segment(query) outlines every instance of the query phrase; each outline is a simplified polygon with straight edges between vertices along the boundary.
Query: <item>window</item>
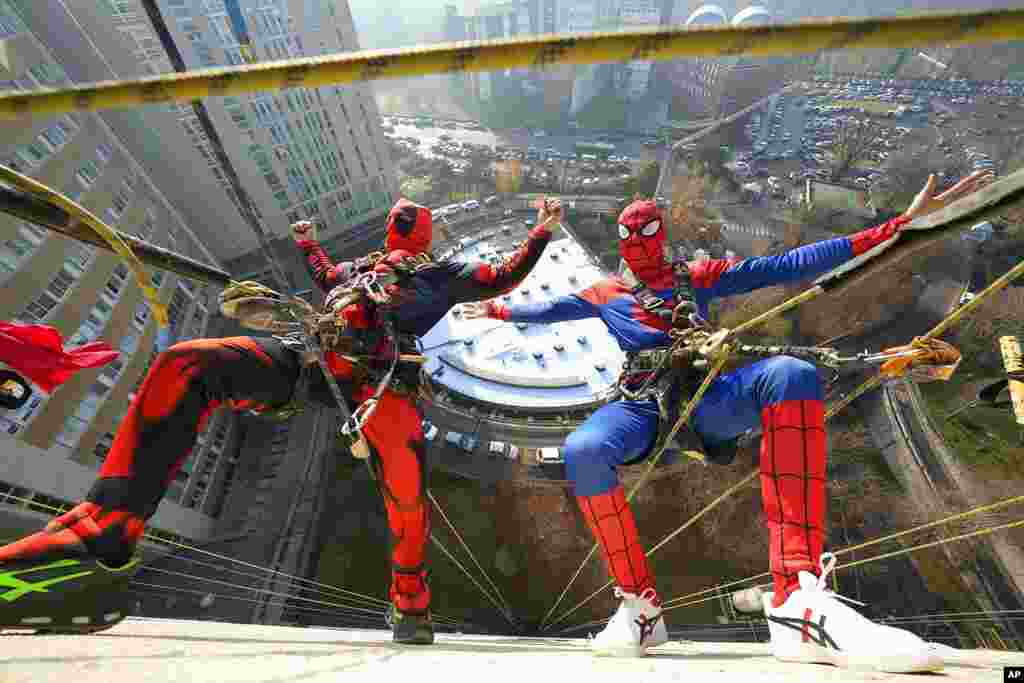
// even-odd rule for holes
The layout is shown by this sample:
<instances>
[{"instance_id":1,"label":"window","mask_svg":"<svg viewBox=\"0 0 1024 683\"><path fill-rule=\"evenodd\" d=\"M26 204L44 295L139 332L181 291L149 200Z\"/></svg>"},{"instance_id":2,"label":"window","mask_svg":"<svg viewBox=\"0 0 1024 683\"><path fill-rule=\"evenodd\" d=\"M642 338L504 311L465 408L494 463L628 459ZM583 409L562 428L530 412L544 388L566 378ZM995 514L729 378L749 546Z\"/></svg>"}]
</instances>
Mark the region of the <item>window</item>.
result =
<instances>
[{"instance_id":1,"label":"window","mask_svg":"<svg viewBox=\"0 0 1024 683\"><path fill-rule=\"evenodd\" d=\"M44 62L29 68L28 72L30 77L40 86L49 87L63 84L66 80L66 76L62 68L56 64Z\"/></svg>"},{"instance_id":2,"label":"window","mask_svg":"<svg viewBox=\"0 0 1024 683\"><path fill-rule=\"evenodd\" d=\"M77 278L76 274L69 269L66 264L61 269L48 284L45 290L58 300L62 300L75 282Z\"/></svg>"},{"instance_id":3,"label":"window","mask_svg":"<svg viewBox=\"0 0 1024 683\"><path fill-rule=\"evenodd\" d=\"M99 177L99 169L95 163L90 161L78 169L75 176L79 183L85 188L91 187Z\"/></svg>"},{"instance_id":4,"label":"window","mask_svg":"<svg viewBox=\"0 0 1024 683\"><path fill-rule=\"evenodd\" d=\"M60 302L47 292L45 290L35 299L28 304L18 317L23 320L30 322L36 322L43 321L57 305Z\"/></svg>"},{"instance_id":5,"label":"window","mask_svg":"<svg viewBox=\"0 0 1024 683\"><path fill-rule=\"evenodd\" d=\"M18 16L10 5L6 2L0 2L0 39L9 37L25 31L25 28Z\"/></svg>"}]
</instances>

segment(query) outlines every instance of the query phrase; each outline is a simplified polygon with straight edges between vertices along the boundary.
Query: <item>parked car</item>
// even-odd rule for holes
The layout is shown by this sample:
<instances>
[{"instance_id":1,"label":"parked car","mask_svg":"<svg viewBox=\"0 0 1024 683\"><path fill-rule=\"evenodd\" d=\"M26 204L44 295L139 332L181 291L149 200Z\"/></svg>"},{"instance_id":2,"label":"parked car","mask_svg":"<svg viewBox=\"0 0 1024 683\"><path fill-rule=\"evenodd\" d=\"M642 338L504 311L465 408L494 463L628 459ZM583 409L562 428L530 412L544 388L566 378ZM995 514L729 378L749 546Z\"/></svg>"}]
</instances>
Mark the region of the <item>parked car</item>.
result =
<instances>
[{"instance_id":1,"label":"parked car","mask_svg":"<svg viewBox=\"0 0 1024 683\"><path fill-rule=\"evenodd\" d=\"M562 449L554 447L544 447L546 448L541 448L538 454L538 460L542 463L558 463L563 461Z\"/></svg>"}]
</instances>

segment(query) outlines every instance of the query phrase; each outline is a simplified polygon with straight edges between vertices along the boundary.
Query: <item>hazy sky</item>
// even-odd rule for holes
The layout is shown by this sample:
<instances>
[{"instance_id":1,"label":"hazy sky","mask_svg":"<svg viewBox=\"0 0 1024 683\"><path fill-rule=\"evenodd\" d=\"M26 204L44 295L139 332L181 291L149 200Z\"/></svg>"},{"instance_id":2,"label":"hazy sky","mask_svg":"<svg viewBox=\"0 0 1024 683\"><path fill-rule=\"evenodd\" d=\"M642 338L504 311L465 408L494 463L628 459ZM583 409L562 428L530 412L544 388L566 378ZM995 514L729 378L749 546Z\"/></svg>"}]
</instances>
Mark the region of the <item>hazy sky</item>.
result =
<instances>
[{"instance_id":1,"label":"hazy sky","mask_svg":"<svg viewBox=\"0 0 1024 683\"><path fill-rule=\"evenodd\" d=\"M365 49L377 49L412 45L418 43L442 41L442 23L444 0L349 0L361 46Z\"/></svg>"}]
</instances>

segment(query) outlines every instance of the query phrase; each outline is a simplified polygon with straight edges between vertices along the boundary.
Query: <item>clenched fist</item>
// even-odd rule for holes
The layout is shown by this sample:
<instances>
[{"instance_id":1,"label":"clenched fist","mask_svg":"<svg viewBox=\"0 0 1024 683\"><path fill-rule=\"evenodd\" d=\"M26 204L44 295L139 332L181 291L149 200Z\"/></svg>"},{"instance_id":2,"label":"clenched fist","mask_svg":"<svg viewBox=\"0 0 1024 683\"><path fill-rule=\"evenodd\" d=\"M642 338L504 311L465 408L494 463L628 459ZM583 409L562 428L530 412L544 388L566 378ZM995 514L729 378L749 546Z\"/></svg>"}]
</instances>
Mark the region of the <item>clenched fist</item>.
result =
<instances>
[{"instance_id":1,"label":"clenched fist","mask_svg":"<svg viewBox=\"0 0 1024 683\"><path fill-rule=\"evenodd\" d=\"M295 242L310 241L317 241L317 229L315 223L307 220L303 220L292 224L291 229L292 235Z\"/></svg>"}]
</instances>

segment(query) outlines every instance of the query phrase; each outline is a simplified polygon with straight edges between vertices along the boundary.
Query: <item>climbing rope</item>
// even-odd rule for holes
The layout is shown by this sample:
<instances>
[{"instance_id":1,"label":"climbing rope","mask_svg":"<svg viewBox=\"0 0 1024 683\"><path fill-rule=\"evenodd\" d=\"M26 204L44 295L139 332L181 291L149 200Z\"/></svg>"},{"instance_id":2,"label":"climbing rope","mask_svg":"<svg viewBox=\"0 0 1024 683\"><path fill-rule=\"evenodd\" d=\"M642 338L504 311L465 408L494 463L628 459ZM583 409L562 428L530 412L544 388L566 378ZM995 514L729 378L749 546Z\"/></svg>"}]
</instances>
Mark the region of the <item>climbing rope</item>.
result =
<instances>
[{"instance_id":1,"label":"climbing rope","mask_svg":"<svg viewBox=\"0 0 1024 683\"><path fill-rule=\"evenodd\" d=\"M75 221L87 227L107 243L113 251L117 253L131 270L159 326L165 328L168 324L167 306L160 302L158 292L152 285L151 280L142 263L135 255L127 243L121 238L119 233L108 226L100 219L82 206L58 192L29 177L19 173L8 167L0 165L0 180L46 203L57 207L65 212Z\"/></svg>"},{"instance_id":2,"label":"climbing rope","mask_svg":"<svg viewBox=\"0 0 1024 683\"><path fill-rule=\"evenodd\" d=\"M512 611L510 606L498 587L491 579L489 575L479 562L475 555L449 518L431 491L428 490L427 495L451 531L494 592L501 603L507 615L512 616Z\"/></svg>"},{"instance_id":3,"label":"climbing rope","mask_svg":"<svg viewBox=\"0 0 1024 683\"><path fill-rule=\"evenodd\" d=\"M1024 494L982 505L907 529L837 550L833 554L840 556L939 526L955 522L1024 502ZM722 591L770 576L770 572L763 572L759 574L721 584L689 594L663 601L663 611L701 604L720 599ZM908 548L837 566L837 569L856 566L871 561L884 559L950 542L989 534L996 531L1024 525L1024 520L986 527L979 530ZM645 555L651 555L734 492L751 483L759 474L755 471L732 486L725 492L702 509L682 526L649 550ZM588 626L596 626L607 623L608 619L602 619L558 631L562 633ZM761 588L772 587L770 582L751 587ZM550 624L555 625L564 618Z\"/></svg>"},{"instance_id":4,"label":"climbing rope","mask_svg":"<svg viewBox=\"0 0 1024 683\"><path fill-rule=\"evenodd\" d=\"M815 53L825 50L906 47L1014 41L1024 34L1024 8L983 11L925 14L873 19L828 19L762 26L680 27L562 34L498 40L464 42L400 49L364 51L170 74L0 96L0 117L43 116L75 111L123 108L303 87L308 88L394 78L526 68L546 69L559 64L588 64L609 62L654 61L698 57L778 56Z\"/></svg>"},{"instance_id":5,"label":"climbing rope","mask_svg":"<svg viewBox=\"0 0 1024 683\"><path fill-rule=\"evenodd\" d=\"M466 568L443 544L432 532L429 538L440 551L458 568L491 603L496 609L511 626L516 627L515 621L504 609L494 596L477 581L477 580Z\"/></svg>"}]
</instances>

